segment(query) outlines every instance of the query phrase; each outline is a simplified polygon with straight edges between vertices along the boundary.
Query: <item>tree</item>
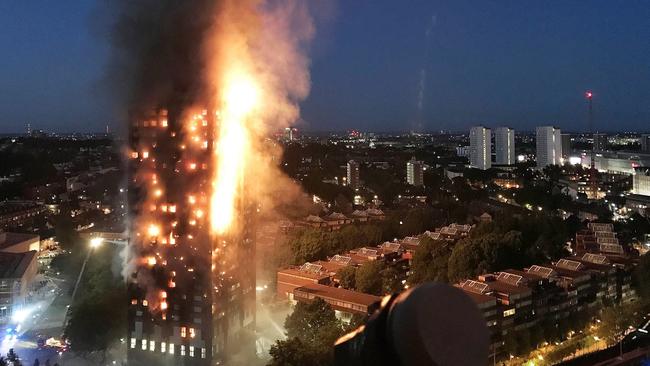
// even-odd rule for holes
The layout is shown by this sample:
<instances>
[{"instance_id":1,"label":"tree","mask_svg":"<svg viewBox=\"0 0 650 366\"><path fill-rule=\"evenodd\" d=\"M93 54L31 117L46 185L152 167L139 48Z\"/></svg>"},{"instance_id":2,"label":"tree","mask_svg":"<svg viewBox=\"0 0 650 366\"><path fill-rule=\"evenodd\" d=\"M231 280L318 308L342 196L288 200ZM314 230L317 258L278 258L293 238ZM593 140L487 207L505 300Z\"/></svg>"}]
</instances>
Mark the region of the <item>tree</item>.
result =
<instances>
[{"instance_id":1,"label":"tree","mask_svg":"<svg viewBox=\"0 0 650 366\"><path fill-rule=\"evenodd\" d=\"M637 321L641 321L643 314L641 311L642 306L637 302L624 305L611 306L604 309L603 310L600 316L601 321L598 330L598 336L606 340L611 343L619 341L624 334L625 330L630 326L635 326Z\"/></svg>"},{"instance_id":2,"label":"tree","mask_svg":"<svg viewBox=\"0 0 650 366\"><path fill-rule=\"evenodd\" d=\"M433 281L448 282L448 263L451 252L447 243L440 241L436 241L427 236L422 236L419 247L415 250L411 264L411 274L408 279L410 285L415 285L429 281Z\"/></svg>"},{"instance_id":3,"label":"tree","mask_svg":"<svg viewBox=\"0 0 650 366\"><path fill-rule=\"evenodd\" d=\"M269 353L272 359L268 364L268 366L297 366L314 365L318 363L314 361L319 358L318 353L305 344L299 339L299 338L296 337L285 340L278 340L275 344L271 346Z\"/></svg>"},{"instance_id":4,"label":"tree","mask_svg":"<svg viewBox=\"0 0 650 366\"><path fill-rule=\"evenodd\" d=\"M79 234L77 232L71 219L69 209L63 208L60 214L55 218L54 223L56 239L60 244L62 248L69 250L75 248L80 240Z\"/></svg>"},{"instance_id":5,"label":"tree","mask_svg":"<svg viewBox=\"0 0 650 366\"><path fill-rule=\"evenodd\" d=\"M393 266L386 266L381 272L382 289L380 294L387 294L400 292L402 290L402 286L401 282L402 278L402 274Z\"/></svg>"},{"instance_id":6,"label":"tree","mask_svg":"<svg viewBox=\"0 0 650 366\"><path fill-rule=\"evenodd\" d=\"M71 317L65 329L65 334L71 345L71 350L83 356L87 356L95 352L105 353L112 344L121 337L123 337L123 330L121 325L126 321L126 299L122 289L118 289L98 296L94 296L84 299L78 304L73 306ZM102 329L101 333L98 329Z\"/></svg>"},{"instance_id":7,"label":"tree","mask_svg":"<svg viewBox=\"0 0 650 366\"><path fill-rule=\"evenodd\" d=\"M458 242L454 248L449 260L448 276L451 281L457 281L484 273L497 271L513 267L521 267L521 257L524 249L521 239L521 233L516 231L509 231L501 235L495 232L485 235L474 235Z\"/></svg>"},{"instance_id":8,"label":"tree","mask_svg":"<svg viewBox=\"0 0 650 366\"><path fill-rule=\"evenodd\" d=\"M319 298L310 303L305 303L299 302L294 309L293 313L288 316L285 322L285 326L288 338L298 338L302 342L310 346L323 347L330 347L338 337L342 334L343 328L341 323L336 317L333 309L323 300Z\"/></svg>"},{"instance_id":9,"label":"tree","mask_svg":"<svg viewBox=\"0 0 650 366\"><path fill-rule=\"evenodd\" d=\"M370 261L365 263L356 270L356 290L362 292L377 295L382 295L382 278L381 273L385 266L383 262L379 261Z\"/></svg>"},{"instance_id":10,"label":"tree","mask_svg":"<svg viewBox=\"0 0 650 366\"><path fill-rule=\"evenodd\" d=\"M288 340L284 341L278 341L271 348L270 353L273 359L268 365L275 366L294 365L299 366L308 365L325 366L333 364L333 344L346 330L342 324L336 317L332 308L323 299L317 299L310 303L298 303L294 309L293 313L288 316L285 322Z\"/></svg>"},{"instance_id":11,"label":"tree","mask_svg":"<svg viewBox=\"0 0 650 366\"><path fill-rule=\"evenodd\" d=\"M354 290L356 282L356 267L352 266L346 266L336 273L339 278L339 281L342 287L347 289Z\"/></svg>"}]
</instances>

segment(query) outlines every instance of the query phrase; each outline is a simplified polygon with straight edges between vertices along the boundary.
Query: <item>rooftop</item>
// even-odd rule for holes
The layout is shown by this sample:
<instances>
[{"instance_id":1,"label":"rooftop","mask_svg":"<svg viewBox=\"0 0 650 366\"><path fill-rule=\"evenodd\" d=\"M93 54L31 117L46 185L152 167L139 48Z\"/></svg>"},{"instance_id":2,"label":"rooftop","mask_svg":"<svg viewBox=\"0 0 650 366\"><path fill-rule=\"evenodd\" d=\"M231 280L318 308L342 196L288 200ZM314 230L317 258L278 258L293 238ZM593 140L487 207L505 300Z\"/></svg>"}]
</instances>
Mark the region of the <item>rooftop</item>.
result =
<instances>
[{"instance_id":1,"label":"rooftop","mask_svg":"<svg viewBox=\"0 0 650 366\"><path fill-rule=\"evenodd\" d=\"M32 261L33 261L38 252L35 251L28 251L30 252L18 253L10 253L0 252L0 278L5 279L17 279L22 277Z\"/></svg>"},{"instance_id":2,"label":"rooftop","mask_svg":"<svg viewBox=\"0 0 650 366\"><path fill-rule=\"evenodd\" d=\"M0 232L0 250L2 250L23 242L28 241L38 240L41 238L37 235L20 233Z\"/></svg>"},{"instance_id":3,"label":"rooftop","mask_svg":"<svg viewBox=\"0 0 650 366\"><path fill-rule=\"evenodd\" d=\"M313 295L324 299L337 300L360 305L370 306L382 300L381 297L335 287L317 284L309 284L304 286L299 287L294 290L294 293L299 292Z\"/></svg>"}]
</instances>

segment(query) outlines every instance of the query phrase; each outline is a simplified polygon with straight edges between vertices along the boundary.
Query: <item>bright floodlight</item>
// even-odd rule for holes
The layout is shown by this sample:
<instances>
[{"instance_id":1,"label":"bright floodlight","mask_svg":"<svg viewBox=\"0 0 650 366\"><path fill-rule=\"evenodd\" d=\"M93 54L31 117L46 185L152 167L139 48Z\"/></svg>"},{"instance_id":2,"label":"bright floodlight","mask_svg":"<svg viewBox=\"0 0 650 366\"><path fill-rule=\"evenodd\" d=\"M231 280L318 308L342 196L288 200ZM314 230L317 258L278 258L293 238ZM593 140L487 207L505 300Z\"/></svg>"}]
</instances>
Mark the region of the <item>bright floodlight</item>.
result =
<instances>
[{"instance_id":1,"label":"bright floodlight","mask_svg":"<svg viewBox=\"0 0 650 366\"><path fill-rule=\"evenodd\" d=\"M98 237L97 237L90 239L90 244L92 248L97 248L103 241L103 239Z\"/></svg>"},{"instance_id":2,"label":"bright floodlight","mask_svg":"<svg viewBox=\"0 0 650 366\"><path fill-rule=\"evenodd\" d=\"M21 323L28 317L31 312L31 310L23 308L18 310L14 312L12 316L12 320L17 323Z\"/></svg>"}]
</instances>

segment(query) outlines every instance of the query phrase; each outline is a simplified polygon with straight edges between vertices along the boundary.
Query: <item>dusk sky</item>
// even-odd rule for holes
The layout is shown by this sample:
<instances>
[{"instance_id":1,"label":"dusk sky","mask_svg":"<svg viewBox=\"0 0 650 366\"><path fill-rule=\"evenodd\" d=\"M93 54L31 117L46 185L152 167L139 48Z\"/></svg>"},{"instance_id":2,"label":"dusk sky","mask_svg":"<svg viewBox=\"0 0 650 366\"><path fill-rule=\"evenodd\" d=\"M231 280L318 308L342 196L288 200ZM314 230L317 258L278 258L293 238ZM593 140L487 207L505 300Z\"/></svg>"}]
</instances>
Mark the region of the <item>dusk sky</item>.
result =
<instances>
[{"instance_id":1,"label":"dusk sky","mask_svg":"<svg viewBox=\"0 0 650 366\"><path fill-rule=\"evenodd\" d=\"M312 93L302 105L305 129L323 131L355 129L377 131L411 130L421 124L423 131L462 130L479 123L490 126L509 125L517 129L532 129L535 125L552 124L573 131L586 128L586 105L583 95L585 90L593 89L596 127L602 131L650 129L650 2L641 0L521 1L340 0L331 18L321 22L312 49ZM112 109L110 98L101 81L109 54L108 42L95 23L96 0L22 1L0 1L0 132L21 132L28 121L35 128L62 132L103 130L105 123L120 124Z\"/></svg>"}]
</instances>

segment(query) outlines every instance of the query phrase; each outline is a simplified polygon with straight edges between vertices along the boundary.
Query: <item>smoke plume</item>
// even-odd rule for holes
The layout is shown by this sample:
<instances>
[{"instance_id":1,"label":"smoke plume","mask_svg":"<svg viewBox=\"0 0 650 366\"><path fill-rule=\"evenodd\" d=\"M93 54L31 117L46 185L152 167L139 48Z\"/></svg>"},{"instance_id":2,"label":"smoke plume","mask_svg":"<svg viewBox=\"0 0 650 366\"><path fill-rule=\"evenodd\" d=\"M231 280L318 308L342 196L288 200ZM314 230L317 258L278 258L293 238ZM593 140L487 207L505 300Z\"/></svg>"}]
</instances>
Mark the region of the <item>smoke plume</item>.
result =
<instances>
[{"instance_id":1,"label":"smoke plume","mask_svg":"<svg viewBox=\"0 0 650 366\"><path fill-rule=\"evenodd\" d=\"M217 211L229 217L212 219L213 229L219 233L237 230L237 221L228 219L239 214L242 208L235 202L244 194L254 198L266 213L300 196L300 188L278 170L280 147L268 137L271 133L296 121L300 114L298 104L308 95L310 86L308 48L315 31L306 1L299 0L111 0L106 2L104 13L109 14L111 27L110 37L113 50L107 78L129 120L129 125L135 121L151 117L153 111L170 110L170 116L157 114L158 124L193 119L197 121L216 111L217 127L212 138L216 139L213 179L215 192L212 196L210 215L215 216ZM139 265L156 265L155 254L137 246L139 239L133 237L127 273L134 273ZM172 240L173 234L161 233L162 224L154 221L155 217L138 214L132 221L139 234L148 232ZM147 298L154 300L160 284L145 274L138 273L138 283L149 287ZM131 193L140 197L142 207L157 206L151 204L161 195L150 189ZM193 136L188 124L179 128L178 140L191 144L198 136ZM173 186L161 193L168 202L181 202L188 197L175 196ZM151 171L139 171L132 175L140 181L151 180ZM184 186L200 184L188 178L172 178ZM167 146L161 140L156 149L174 151L176 146ZM189 161L197 155L181 153L181 161ZM164 182L166 177L155 177Z\"/></svg>"}]
</instances>

